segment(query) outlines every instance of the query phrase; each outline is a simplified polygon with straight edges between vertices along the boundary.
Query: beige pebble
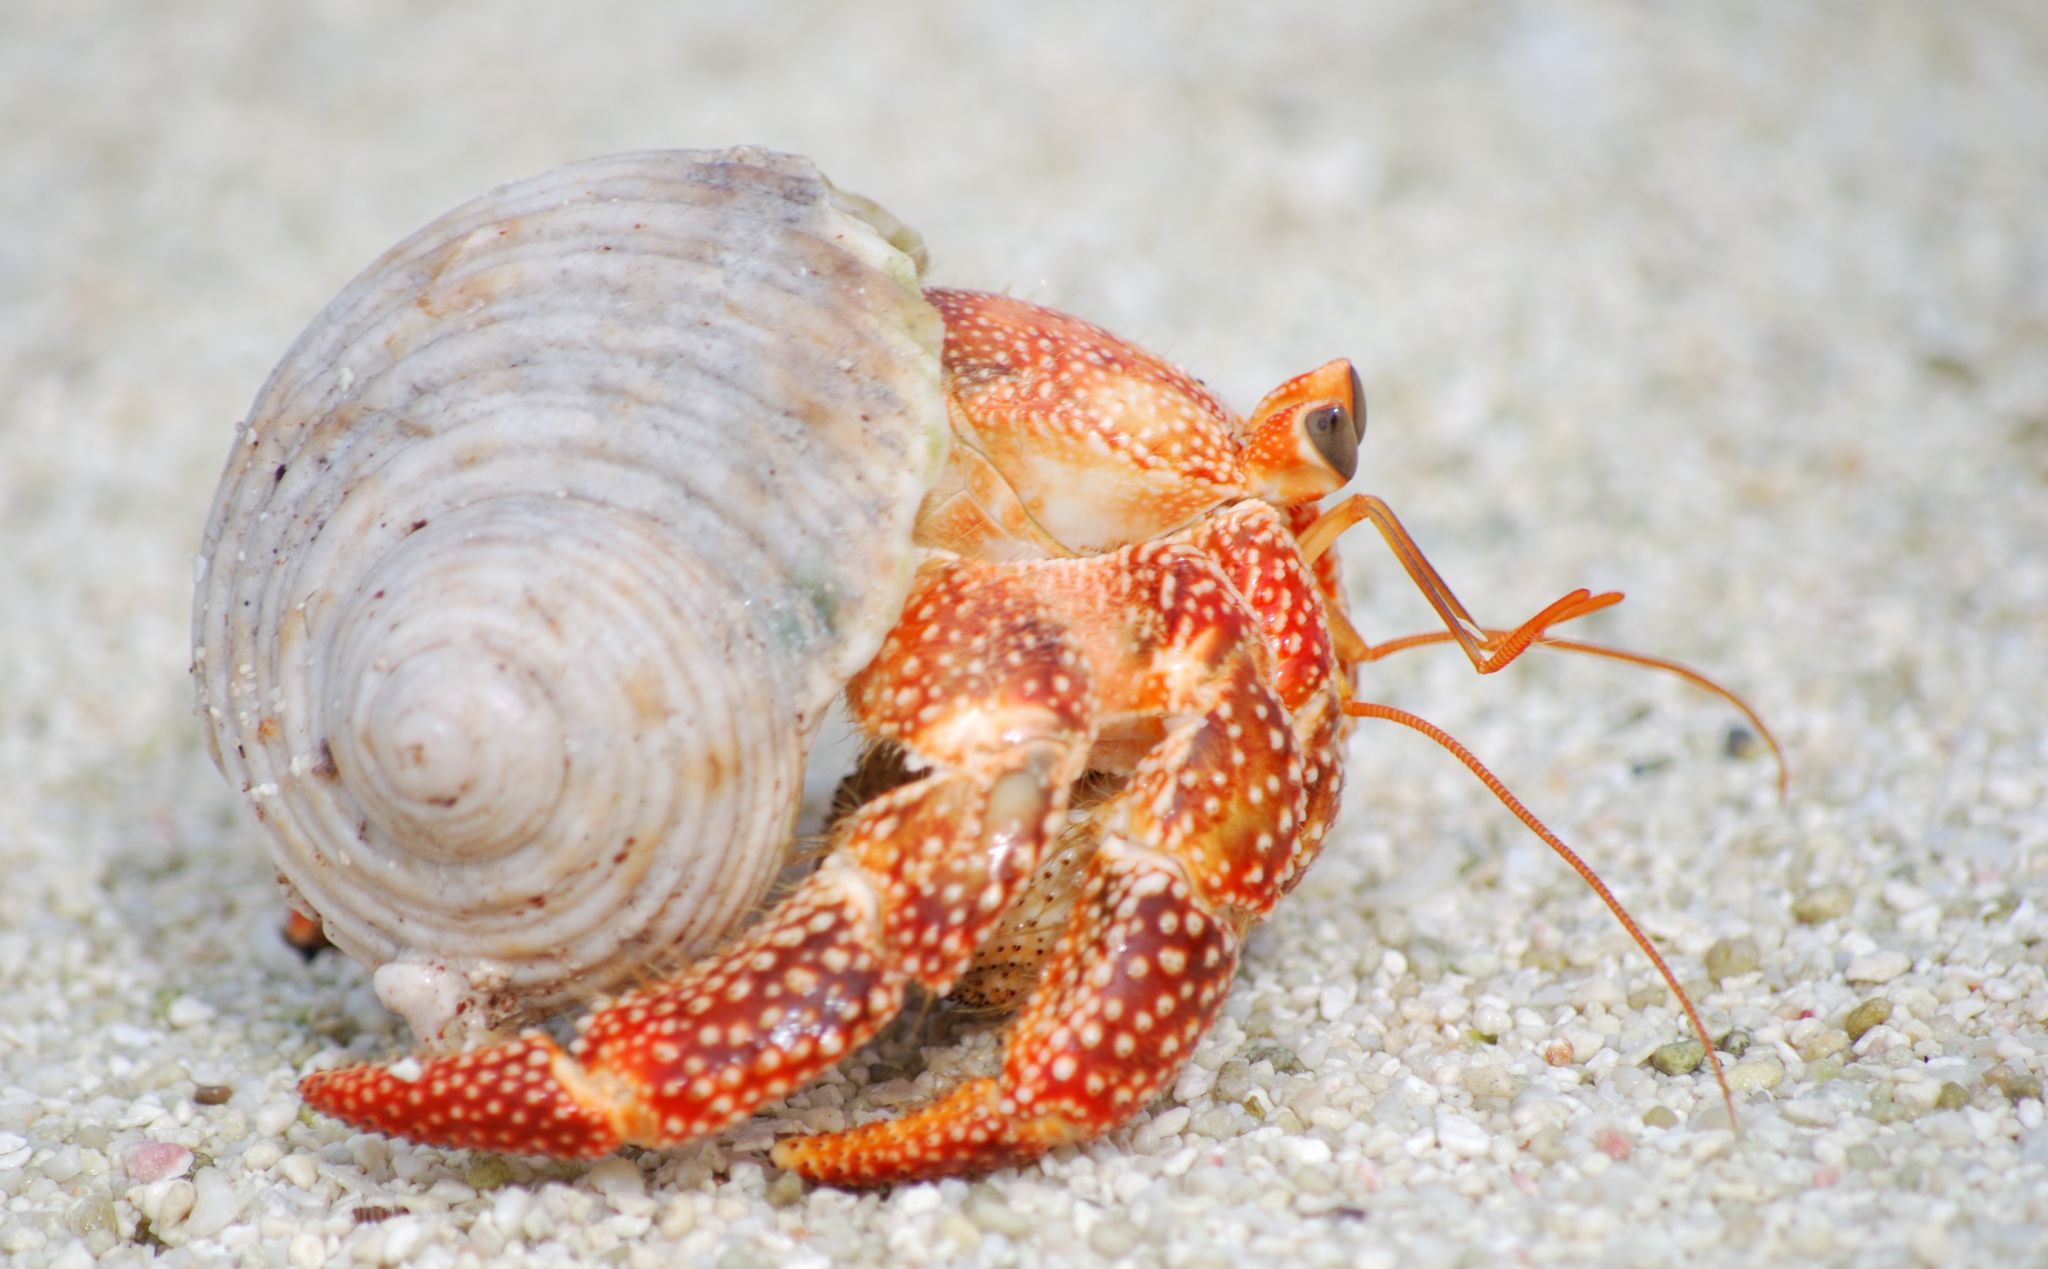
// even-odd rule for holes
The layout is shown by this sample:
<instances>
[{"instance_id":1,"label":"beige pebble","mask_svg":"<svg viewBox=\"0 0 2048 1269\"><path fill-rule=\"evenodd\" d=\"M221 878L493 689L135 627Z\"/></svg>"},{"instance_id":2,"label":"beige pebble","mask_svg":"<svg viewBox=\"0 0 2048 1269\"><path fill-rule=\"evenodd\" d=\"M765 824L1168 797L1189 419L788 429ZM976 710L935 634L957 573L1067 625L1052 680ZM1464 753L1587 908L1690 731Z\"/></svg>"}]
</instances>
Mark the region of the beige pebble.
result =
<instances>
[{"instance_id":1,"label":"beige pebble","mask_svg":"<svg viewBox=\"0 0 2048 1269\"><path fill-rule=\"evenodd\" d=\"M1775 1056L1766 1055L1741 1061L1727 1071L1727 1077L1730 1087L1738 1092L1753 1092L1774 1088L1782 1081L1785 1071L1783 1063Z\"/></svg>"}]
</instances>

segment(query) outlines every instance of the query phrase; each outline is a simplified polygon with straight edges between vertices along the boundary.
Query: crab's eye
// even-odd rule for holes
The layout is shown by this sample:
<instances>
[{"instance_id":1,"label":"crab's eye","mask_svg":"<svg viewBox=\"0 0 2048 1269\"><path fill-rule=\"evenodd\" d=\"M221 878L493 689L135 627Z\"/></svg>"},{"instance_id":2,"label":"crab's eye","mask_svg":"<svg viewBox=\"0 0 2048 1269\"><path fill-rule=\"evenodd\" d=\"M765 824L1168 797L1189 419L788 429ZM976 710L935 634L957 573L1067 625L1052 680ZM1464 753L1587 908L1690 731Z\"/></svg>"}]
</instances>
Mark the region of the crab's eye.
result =
<instances>
[{"instance_id":1,"label":"crab's eye","mask_svg":"<svg viewBox=\"0 0 2048 1269\"><path fill-rule=\"evenodd\" d=\"M1313 407L1303 418L1303 426L1316 451L1343 480L1348 481L1356 472L1360 431L1349 410L1342 403L1331 403Z\"/></svg>"},{"instance_id":2,"label":"crab's eye","mask_svg":"<svg viewBox=\"0 0 2048 1269\"><path fill-rule=\"evenodd\" d=\"M1355 439L1361 443L1366 429L1366 401L1361 381L1355 367L1349 368L1349 384L1351 396L1352 423Z\"/></svg>"}]
</instances>

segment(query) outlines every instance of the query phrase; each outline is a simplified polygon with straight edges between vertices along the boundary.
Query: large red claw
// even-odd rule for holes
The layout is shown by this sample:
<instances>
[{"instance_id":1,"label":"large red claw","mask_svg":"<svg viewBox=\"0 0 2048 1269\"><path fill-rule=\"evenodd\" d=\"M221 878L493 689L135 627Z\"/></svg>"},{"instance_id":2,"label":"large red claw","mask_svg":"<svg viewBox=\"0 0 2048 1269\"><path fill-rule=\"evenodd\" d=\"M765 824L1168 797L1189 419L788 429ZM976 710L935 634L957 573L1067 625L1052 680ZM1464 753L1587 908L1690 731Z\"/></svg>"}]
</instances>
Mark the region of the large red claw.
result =
<instances>
[{"instance_id":1,"label":"large red claw","mask_svg":"<svg viewBox=\"0 0 2048 1269\"><path fill-rule=\"evenodd\" d=\"M356 1126L431 1145L577 1157L607 1154L621 1143L606 1097L550 1037L533 1033L493 1047L421 1062L417 1076L398 1073L406 1067L358 1066L311 1073L300 1080L299 1093L310 1107Z\"/></svg>"}]
</instances>

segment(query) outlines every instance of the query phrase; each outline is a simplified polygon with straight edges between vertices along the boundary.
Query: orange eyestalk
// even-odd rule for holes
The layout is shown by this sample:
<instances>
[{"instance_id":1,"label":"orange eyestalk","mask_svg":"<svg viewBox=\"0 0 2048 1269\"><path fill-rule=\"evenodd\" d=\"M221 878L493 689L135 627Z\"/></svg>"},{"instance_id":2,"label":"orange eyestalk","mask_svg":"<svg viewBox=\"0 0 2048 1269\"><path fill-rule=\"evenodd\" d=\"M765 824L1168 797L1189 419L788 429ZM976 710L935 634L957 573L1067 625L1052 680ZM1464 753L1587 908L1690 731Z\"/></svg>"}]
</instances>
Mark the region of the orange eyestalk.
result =
<instances>
[{"instance_id":1,"label":"orange eyestalk","mask_svg":"<svg viewBox=\"0 0 2048 1269\"><path fill-rule=\"evenodd\" d=\"M1268 394L1253 411L1242 433L1246 479L1254 495L1281 507L1311 503L1340 489L1355 473L1366 424L1365 399L1356 371L1347 359L1338 359L1291 379Z\"/></svg>"}]
</instances>

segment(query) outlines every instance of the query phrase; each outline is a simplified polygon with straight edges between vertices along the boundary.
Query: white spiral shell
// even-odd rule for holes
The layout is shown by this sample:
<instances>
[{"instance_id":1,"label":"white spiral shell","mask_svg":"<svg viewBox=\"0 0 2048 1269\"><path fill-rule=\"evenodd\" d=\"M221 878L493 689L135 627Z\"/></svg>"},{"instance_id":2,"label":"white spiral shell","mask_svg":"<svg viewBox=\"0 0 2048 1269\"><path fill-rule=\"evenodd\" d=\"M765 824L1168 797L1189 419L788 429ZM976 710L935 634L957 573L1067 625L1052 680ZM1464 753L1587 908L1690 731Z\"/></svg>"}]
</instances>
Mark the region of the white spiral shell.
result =
<instances>
[{"instance_id":1,"label":"white spiral shell","mask_svg":"<svg viewBox=\"0 0 2048 1269\"><path fill-rule=\"evenodd\" d=\"M899 611L912 571L911 522L947 444L938 316L918 293L915 237L873 205L836 190L800 158L747 150L632 154L571 165L497 190L445 215L385 254L328 306L275 369L238 434L205 534L194 616L194 674L219 765L266 827L281 878L339 947L376 969L377 993L423 1036L448 1039L537 1017L627 979L655 959L715 943L753 908L785 856L810 735L845 679L870 658Z\"/></svg>"}]
</instances>

